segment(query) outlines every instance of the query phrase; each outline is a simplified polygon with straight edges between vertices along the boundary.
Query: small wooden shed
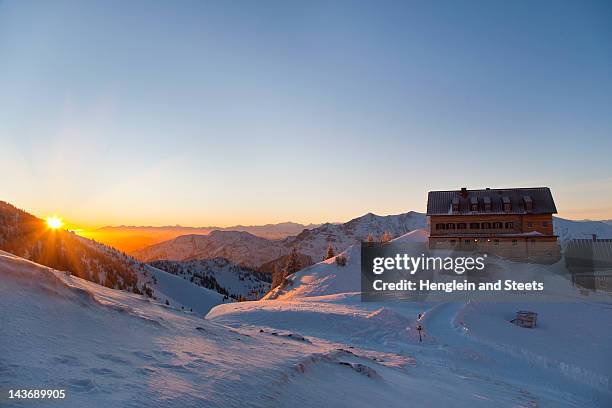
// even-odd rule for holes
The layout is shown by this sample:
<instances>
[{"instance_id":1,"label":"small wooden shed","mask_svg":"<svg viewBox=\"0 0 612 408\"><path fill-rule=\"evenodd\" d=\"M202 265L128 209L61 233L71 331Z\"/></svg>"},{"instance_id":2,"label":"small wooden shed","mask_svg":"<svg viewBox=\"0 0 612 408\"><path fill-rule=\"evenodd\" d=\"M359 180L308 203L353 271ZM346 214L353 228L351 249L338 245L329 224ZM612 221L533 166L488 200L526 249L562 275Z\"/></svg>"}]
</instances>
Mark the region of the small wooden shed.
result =
<instances>
[{"instance_id":1,"label":"small wooden shed","mask_svg":"<svg viewBox=\"0 0 612 408\"><path fill-rule=\"evenodd\" d=\"M511 320L511 322L518 326L528 328L533 328L536 326L537 318L537 313L530 311L517 311L515 319Z\"/></svg>"}]
</instances>

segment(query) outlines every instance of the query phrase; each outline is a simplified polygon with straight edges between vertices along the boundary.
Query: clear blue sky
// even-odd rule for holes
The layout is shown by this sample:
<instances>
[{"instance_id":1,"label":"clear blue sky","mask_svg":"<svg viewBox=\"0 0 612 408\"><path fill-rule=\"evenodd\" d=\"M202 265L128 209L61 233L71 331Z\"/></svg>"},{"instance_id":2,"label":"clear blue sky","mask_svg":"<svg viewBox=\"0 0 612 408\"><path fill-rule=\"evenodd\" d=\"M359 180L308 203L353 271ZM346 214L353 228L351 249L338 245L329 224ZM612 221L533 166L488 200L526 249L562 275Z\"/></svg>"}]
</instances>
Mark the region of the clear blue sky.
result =
<instances>
[{"instance_id":1,"label":"clear blue sky","mask_svg":"<svg viewBox=\"0 0 612 408\"><path fill-rule=\"evenodd\" d=\"M56 2L2 1L0 5L0 188L0 197L41 216L56 212L73 222L90 226L108 224L157 224L214 225L249 224L290 220L301 222L343 221L370 211L383 214L425 209L427 190L467 187L550 186L562 216L570 218L612 218L612 2L568 1L352 1L179 1Z\"/></svg>"}]
</instances>

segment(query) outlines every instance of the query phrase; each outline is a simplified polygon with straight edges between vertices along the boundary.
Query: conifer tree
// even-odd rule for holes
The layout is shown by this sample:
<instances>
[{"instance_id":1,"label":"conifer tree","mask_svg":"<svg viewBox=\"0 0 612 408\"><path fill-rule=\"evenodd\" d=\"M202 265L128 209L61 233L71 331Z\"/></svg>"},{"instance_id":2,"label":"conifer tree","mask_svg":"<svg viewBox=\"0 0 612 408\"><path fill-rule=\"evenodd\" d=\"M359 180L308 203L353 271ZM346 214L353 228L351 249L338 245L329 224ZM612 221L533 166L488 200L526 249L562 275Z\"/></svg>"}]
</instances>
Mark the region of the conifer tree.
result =
<instances>
[{"instance_id":1,"label":"conifer tree","mask_svg":"<svg viewBox=\"0 0 612 408\"><path fill-rule=\"evenodd\" d=\"M335 255L333 247L331 243L331 242L328 244L327 251L325 258L326 260L334 257Z\"/></svg>"},{"instance_id":2,"label":"conifer tree","mask_svg":"<svg viewBox=\"0 0 612 408\"><path fill-rule=\"evenodd\" d=\"M293 248L287 260L287 263L283 271L283 279L296 272L301 269L301 262L296 247Z\"/></svg>"},{"instance_id":3,"label":"conifer tree","mask_svg":"<svg viewBox=\"0 0 612 408\"><path fill-rule=\"evenodd\" d=\"M273 263L272 277L271 288L275 288L275 287L279 286L282 281L283 277L282 275L282 271L280 271L276 263L274 265Z\"/></svg>"}]
</instances>

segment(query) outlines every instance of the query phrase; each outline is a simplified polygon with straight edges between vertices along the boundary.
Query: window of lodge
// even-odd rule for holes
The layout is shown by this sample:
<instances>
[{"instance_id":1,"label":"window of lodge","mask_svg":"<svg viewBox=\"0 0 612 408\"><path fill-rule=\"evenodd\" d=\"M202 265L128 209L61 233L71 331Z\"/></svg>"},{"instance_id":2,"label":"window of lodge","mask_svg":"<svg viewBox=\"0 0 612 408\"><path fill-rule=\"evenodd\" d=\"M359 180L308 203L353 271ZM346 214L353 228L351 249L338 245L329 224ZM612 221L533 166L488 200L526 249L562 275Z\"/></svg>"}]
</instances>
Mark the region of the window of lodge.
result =
<instances>
[{"instance_id":1,"label":"window of lodge","mask_svg":"<svg viewBox=\"0 0 612 408\"><path fill-rule=\"evenodd\" d=\"M491 211L491 198L489 197L484 197L483 201L484 205L484 210L487 211Z\"/></svg>"},{"instance_id":2,"label":"window of lodge","mask_svg":"<svg viewBox=\"0 0 612 408\"><path fill-rule=\"evenodd\" d=\"M503 208L504 212L511 212L512 208L511 202L509 197L505 196L501 198L503 199L502 200Z\"/></svg>"},{"instance_id":3,"label":"window of lodge","mask_svg":"<svg viewBox=\"0 0 612 408\"><path fill-rule=\"evenodd\" d=\"M478 211L478 200L476 197L472 197L470 200L470 207L471 211Z\"/></svg>"},{"instance_id":4,"label":"window of lodge","mask_svg":"<svg viewBox=\"0 0 612 408\"><path fill-rule=\"evenodd\" d=\"M470 223L470 229L480 229L480 224L478 223Z\"/></svg>"},{"instance_id":5,"label":"window of lodge","mask_svg":"<svg viewBox=\"0 0 612 408\"><path fill-rule=\"evenodd\" d=\"M453 198L452 203L452 212L454 213L458 213L459 211L459 199L457 198Z\"/></svg>"}]
</instances>

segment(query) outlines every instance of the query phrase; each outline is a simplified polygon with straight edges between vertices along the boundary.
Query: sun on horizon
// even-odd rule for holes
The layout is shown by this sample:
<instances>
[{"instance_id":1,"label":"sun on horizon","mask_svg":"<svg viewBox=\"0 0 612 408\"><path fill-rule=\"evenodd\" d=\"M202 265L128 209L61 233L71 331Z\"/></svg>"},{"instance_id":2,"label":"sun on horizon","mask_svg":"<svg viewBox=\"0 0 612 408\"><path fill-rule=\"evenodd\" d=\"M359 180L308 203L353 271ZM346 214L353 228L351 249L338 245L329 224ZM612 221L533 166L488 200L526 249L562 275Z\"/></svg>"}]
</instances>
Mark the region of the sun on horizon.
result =
<instances>
[{"instance_id":1,"label":"sun on horizon","mask_svg":"<svg viewBox=\"0 0 612 408\"><path fill-rule=\"evenodd\" d=\"M46 220L47 226L51 229L57 229L61 228L64 224L63 220L59 217L55 216L50 216L46 218Z\"/></svg>"}]
</instances>

